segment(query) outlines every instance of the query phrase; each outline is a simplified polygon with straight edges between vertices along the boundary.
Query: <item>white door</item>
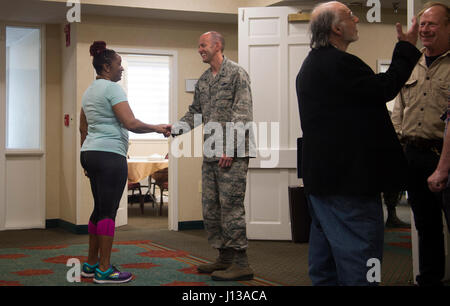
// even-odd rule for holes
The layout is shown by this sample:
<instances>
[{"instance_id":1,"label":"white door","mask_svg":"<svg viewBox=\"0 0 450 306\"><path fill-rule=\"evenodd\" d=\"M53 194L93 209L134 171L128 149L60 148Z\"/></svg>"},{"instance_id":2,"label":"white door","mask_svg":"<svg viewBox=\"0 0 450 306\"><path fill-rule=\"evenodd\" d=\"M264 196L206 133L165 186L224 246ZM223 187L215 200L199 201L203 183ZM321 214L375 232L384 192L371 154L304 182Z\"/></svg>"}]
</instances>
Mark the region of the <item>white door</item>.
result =
<instances>
[{"instance_id":1,"label":"white door","mask_svg":"<svg viewBox=\"0 0 450 306\"><path fill-rule=\"evenodd\" d=\"M291 240L291 231L288 194L288 186L300 186L300 181L297 177L296 145L297 139L301 134L295 80L302 63L310 49L307 23L288 23L288 15L298 12L298 8L286 7L267 7L263 8L239 8L239 63L250 75L253 100L253 115L254 121L258 127L256 137L259 158L250 160L245 201L248 239ZM263 122L267 122L268 130L267 140L261 141L260 137L264 129ZM278 155L278 163L262 162L269 153L276 162Z\"/></svg>"},{"instance_id":2,"label":"white door","mask_svg":"<svg viewBox=\"0 0 450 306\"><path fill-rule=\"evenodd\" d=\"M0 83L0 186L0 230L8 229L45 228L45 97L45 87L43 67L43 57L45 53L43 41L44 33L44 28L37 26L11 26L0 23Z\"/></svg>"},{"instance_id":3,"label":"white door","mask_svg":"<svg viewBox=\"0 0 450 306\"><path fill-rule=\"evenodd\" d=\"M115 226L118 227L123 226L128 224L128 182L126 185L120 201L115 221Z\"/></svg>"}]
</instances>

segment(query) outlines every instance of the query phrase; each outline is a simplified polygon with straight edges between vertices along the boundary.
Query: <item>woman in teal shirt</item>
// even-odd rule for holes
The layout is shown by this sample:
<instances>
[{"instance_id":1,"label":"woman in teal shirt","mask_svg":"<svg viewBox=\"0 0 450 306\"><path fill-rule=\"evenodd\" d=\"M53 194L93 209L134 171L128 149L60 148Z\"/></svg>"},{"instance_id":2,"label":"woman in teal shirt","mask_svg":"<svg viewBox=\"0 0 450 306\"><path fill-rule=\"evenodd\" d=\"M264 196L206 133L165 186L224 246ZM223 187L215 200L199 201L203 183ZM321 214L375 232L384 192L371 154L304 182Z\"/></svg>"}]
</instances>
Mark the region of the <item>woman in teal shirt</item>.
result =
<instances>
[{"instance_id":1,"label":"woman in teal shirt","mask_svg":"<svg viewBox=\"0 0 450 306\"><path fill-rule=\"evenodd\" d=\"M90 46L90 53L93 58L93 65L97 73L97 77L83 95L80 122L81 143L82 147L80 159L86 174L89 178L94 199L94 209L88 224L89 238L89 252L88 261L83 264L82 276L93 278L95 283L122 283L130 281L132 277L131 273L118 271L115 267L110 265L110 258L115 228L115 219L120 200L127 180L127 172L128 130L137 133L146 133L155 132L163 134L167 137L170 135L171 125L164 124L156 125L147 124L135 118L133 113L129 106L125 92L117 83L121 78L122 73L121 58L115 51L106 48L106 42L96 41Z\"/></svg>"}]
</instances>

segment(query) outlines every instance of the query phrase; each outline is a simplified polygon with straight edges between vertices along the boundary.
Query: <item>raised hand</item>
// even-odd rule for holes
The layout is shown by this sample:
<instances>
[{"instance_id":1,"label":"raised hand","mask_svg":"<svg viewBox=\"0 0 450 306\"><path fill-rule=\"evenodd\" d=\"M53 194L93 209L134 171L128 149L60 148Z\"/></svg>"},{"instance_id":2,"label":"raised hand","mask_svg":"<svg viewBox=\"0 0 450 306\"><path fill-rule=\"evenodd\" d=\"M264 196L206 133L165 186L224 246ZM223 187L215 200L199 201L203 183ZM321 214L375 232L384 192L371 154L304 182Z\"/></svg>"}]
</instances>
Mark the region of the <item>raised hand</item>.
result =
<instances>
[{"instance_id":1,"label":"raised hand","mask_svg":"<svg viewBox=\"0 0 450 306\"><path fill-rule=\"evenodd\" d=\"M414 45L414 47L417 43L418 37L418 30L419 26L417 22L417 18L414 16L412 19L412 24L411 28L406 32L408 33L403 33L402 27L400 23L396 23L397 36L399 41L406 41Z\"/></svg>"}]
</instances>

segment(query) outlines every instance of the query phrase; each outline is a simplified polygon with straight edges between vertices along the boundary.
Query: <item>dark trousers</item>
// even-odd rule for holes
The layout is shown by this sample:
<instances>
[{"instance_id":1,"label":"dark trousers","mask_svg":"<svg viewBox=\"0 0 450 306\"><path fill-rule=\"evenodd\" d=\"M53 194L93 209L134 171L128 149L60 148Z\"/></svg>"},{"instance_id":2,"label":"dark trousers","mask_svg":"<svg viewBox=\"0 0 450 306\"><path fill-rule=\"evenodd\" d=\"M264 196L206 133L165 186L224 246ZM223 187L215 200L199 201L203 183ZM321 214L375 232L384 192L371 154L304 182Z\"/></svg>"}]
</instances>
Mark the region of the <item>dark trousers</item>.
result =
<instances>
[{"instance_id":1,"label":"dark trousers","mask_svg":"<svg viewBox=\"0 0 450 306\"><path fill-rule=\"evenodd\" d=\"M383 194L384 204L385 204L388 211L393 210L395 211L396 207L400 200L403 194L403 191L385 191L387 192L383 192Z\"/></svg>"},{"instance_id":2,"label":"dark trousers","mask_svg":"<svg viewBox=\"0 0 450 306\"><path fill-rule=\"evenodd\" d=\"M82 151L80 157L81 163L83 167L87 172L90 180L91 188L94 199L94 209L89 220L96 226L99 221L106 219L110 219L114 221L127 180L128 170L126 157L112 152L96 151Z\"/></svg>"},{"instance_id":3,"label":"dark trousers","mask_svg":"<svg viewBox=\"0 0 450 306\"><path fill-rule=\"evenodd\" d=\"M443 207L441 193L433 193L428 189L427 178L435 171L440 156L431 150L422 149L409 145L405 145L405 152L408 162L408 200L411 206L414 216L415 225L418 232L419 264L419 274L416 279L419 285L440 285L445 272L445 256L442 211Z\"/></svg>"},{"instance_id":4,"label":"dark trousers","mask_svg":"<svg viewBox=\"0 0 450 306\"><path fill-rule=\"evenodd\" d=\"M443 196L443 209L445 214L448 231L450 234L450 174L447 183L447 188L442 192Z\"/></svg>"}]
</instances>

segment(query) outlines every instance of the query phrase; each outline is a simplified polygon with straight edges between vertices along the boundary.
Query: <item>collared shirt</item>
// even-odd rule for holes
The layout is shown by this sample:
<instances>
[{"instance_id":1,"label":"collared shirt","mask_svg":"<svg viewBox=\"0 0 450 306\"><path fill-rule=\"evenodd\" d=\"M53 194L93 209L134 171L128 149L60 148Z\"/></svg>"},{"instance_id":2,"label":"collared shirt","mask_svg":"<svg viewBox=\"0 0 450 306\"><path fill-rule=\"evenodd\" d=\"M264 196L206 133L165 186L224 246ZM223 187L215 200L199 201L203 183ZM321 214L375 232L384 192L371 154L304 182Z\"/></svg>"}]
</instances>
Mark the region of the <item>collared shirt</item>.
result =
<instances>
[{"instance_id":1,"label":"collared shirt","mask_svg":"<svg viewBox=\"0 0 450 306\"><path fill-rule=\"evenodd\" d=\"M450 50L438 58L427 68L424 53L422 56L405 85L400 92L396 99L392 116L392 120L395 130L401 137L410 136L420 137L426 139L442 139L444 134L445 123L441 118L446 113L448 105L448 92L450 84Z\"/></svg>"},{"instance_id":2,"label":"collared shirt","mask_svg":"<svg viewBox=\"0 0 450 306\"><path fill-rule=\"evenodd\" d=\"M253 130L250 128L245 131L245 137L239 137L239 133L235 133L231 147L227 149L227 128L232 127L229 123L246 125L252 122L253 118L252 105L252 100L249 76L244 69L224 56L220 71L214 76L211 69L206 70L199 79L195 87L193 102L184 116L173 126L172 130L181 128L180 122L184 122L188 124L191 130L202 123L204 124L204 151L203 153L205 161L217 161L225 152L227 156L238 157L250 157L254 156L250 146L254 143L253 136ZM201 115L201 120L196 120L195 115ZM218 149L218 146L222 146L222 150ZM218 131L221 127L222 131ZM214 156L210 155L214 152Z\"/></svg>"}]
</instances>

